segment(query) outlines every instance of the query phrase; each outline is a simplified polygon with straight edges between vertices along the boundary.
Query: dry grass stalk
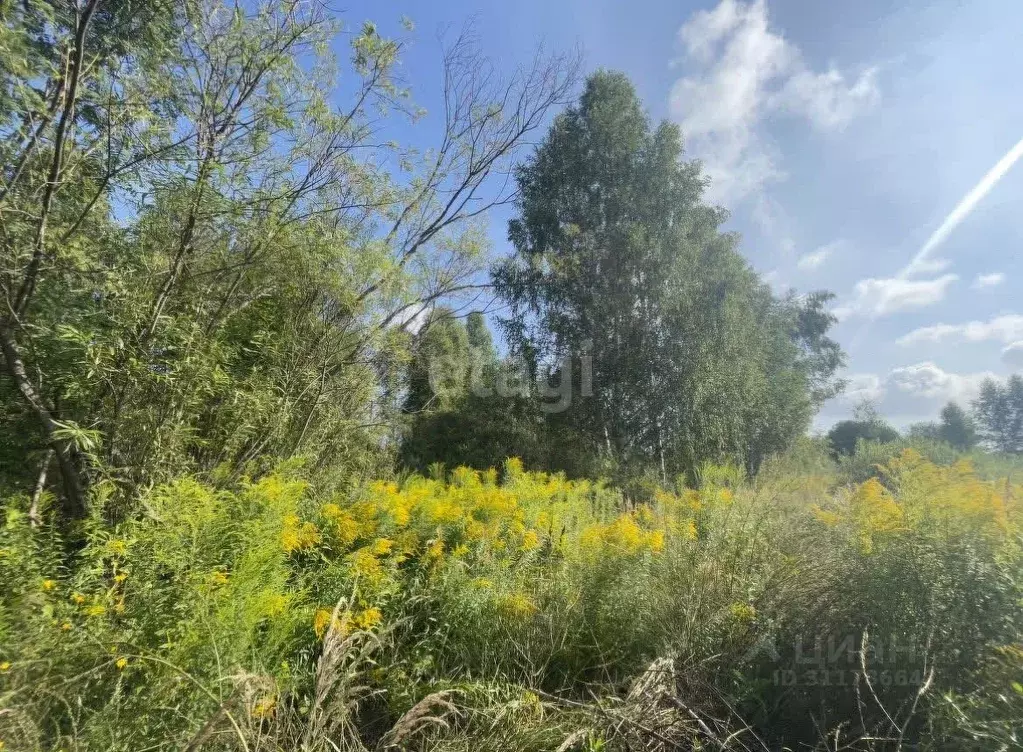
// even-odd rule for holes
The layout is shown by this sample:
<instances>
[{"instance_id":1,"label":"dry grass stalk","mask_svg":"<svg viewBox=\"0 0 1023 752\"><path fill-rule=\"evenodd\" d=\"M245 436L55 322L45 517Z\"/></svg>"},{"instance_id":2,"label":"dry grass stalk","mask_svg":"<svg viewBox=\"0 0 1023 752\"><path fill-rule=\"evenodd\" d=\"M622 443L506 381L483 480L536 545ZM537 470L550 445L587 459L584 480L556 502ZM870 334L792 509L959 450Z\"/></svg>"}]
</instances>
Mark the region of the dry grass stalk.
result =
<instances>
[{"instance_id":1,"label":"dry grass stalk","mask_svg":"<svg viewBox=\"0 0 1023 752\"><path fill-rule=\"evenodd\" d=\"M450 689L440 691L427 695L406 712L383 737L378 744L378 750L396 749L421 730L429 726L439 726L446 729L450 727L445 717L459 714L458 708L449 700L459 691Z\"/></svg>"}]
</instances>

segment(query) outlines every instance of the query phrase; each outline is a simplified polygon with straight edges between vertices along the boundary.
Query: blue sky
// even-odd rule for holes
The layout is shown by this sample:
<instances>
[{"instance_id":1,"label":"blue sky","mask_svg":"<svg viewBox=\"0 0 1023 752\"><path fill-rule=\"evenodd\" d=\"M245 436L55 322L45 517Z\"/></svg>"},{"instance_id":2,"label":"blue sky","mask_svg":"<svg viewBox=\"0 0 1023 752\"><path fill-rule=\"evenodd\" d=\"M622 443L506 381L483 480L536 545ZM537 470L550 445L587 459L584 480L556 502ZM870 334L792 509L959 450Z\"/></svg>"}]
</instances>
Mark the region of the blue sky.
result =
<instances>
[{"instance_id":1,"label":"blue sky","mask_svg":"<svg viewBox=\"0 0 1023 752\"><path fill-rule=\"evenodd\" d=\"M1023 57L1018 52L1018 30L1023 27L1023 4L1015 0L806 2L802 0L711 0L703 3L656 0L521 0L513 4L457 0L429 3L396 0L347 4L344 17L351 27L371 18L385 34L400 35L403 14L417 24L402 66L417 103L435 110L440 83L440 35L454 36L470 18L481 44L501 72L528 60L539 41L552 50L581 49L586 72L602 66L629 74L652 117L681 123L689 156L701 158L713 179L709 197L733 212L728 227L743 234L742 251L778 291L827 288L837 294L835 308L842 320L834 332L849 354L848 395L826 406L816 423L820 428L848 414L856 401L868 396L897 425L933 418L947 399L970 400L982 378L1023 370L1023 253L1023 163L1007 170L918 264L910 263L962 200L1023 136ZM428 146L434 126L430 118L399 133L403 141ZM495 254L507 252L503 216L495 216L491 228Z\"/></svg>"}]
</instances>

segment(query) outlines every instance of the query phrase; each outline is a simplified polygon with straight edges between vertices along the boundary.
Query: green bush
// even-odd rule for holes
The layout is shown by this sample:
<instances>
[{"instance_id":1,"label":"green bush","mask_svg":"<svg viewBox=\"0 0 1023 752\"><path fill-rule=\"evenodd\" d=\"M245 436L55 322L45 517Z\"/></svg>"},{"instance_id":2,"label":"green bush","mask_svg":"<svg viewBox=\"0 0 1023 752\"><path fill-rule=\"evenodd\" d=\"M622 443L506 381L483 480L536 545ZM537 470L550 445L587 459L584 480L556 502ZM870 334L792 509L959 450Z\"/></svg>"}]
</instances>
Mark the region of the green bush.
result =
<instances>
[{"instance_id":1,"label":"green bush","mask_svg":"<svg viewBox=\"0 0 1023 752\"><path fill-rule=\"evenodd\" d=\"M906 748L943 749L1018 739L1021 624L1020 485L984 480L966 460L939 465L910 449L880 463L863 483L839 484L810 446L802 456L776 460L751 487L737 468L705 466L700 489L650 490L649 503L636 504L605 484L525 471L514 459L501 472L469 470L370 483L345 496L322 497L292 468L219 490L186 477L144 495L139 516L111 528L98 511L83 527L83 545L72 547L47 523L33 528L22 496L5 500L0 554L0 741L17 750L262 749L725 749L749 746L832 749L836 735L852 749L887 749L878 739L904 739Z\"/></svg>"}]
</instances>

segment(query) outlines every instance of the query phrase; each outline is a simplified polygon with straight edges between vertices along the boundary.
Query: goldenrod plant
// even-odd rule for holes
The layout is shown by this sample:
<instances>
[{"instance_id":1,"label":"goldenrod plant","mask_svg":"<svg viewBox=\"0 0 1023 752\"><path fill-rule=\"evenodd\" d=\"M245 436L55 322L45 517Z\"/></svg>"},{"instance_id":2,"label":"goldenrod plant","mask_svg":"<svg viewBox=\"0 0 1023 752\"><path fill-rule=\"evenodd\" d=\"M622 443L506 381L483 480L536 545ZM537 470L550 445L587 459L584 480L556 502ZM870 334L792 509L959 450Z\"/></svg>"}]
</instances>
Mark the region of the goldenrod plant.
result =
<instances>
[{"instance_id":1,"label":"goldenrod plant","mask_svg":"<svg viewBox=\"0 0 1023 752\"><path fill-rule=\"evenodd\" d=\"M527 471L516 458L485 472L466 468L371 482L345 495L322 497L295 466L223 489L186 477L147 493L141 516L113 527L92 519L82 548L67 560L55 527L33 528L21 499L9 499L1 540L0 735L9 749L142 749L163 745L216 749L468 749L501 742L512 748L558 750L570 737L579 749L692 748L828 743L815 729L822 706L841 734L871 750L871 734L898 734L935 748L969 729L1010 739L1018 730L1011 699L1017 691L1021 488L1009 482L982 480L966 460L942 467L906 450L862 483L821 494L812 478L801 488L797 475L751 487L726 467L705 467L703 487L657 491L648 503L634 504L604 483Z\"/></svg>"},{"instance_id":2,"label":"goldenrod plant","mask_svg":"<svg viewBox=\"0 0 1023 752\"><path fill-rule=\"evenodd\" d=\"M767 750L947 750L1021 747L1023 377L983 383L978 400L901 434L870 408L824 437L809 437L816 411L844 388L831 291L783 292L751 264L677 122L655 123L625 74L595 70L582 82L578 55L539 52L515 70L502 70L470 28L441 40L427 113L404 80L415 25L352 21L318 0L0 0L0 752L373 752ZM508 211L508 253L501 257L489 219Z\"/></svg>"}]
</instances>

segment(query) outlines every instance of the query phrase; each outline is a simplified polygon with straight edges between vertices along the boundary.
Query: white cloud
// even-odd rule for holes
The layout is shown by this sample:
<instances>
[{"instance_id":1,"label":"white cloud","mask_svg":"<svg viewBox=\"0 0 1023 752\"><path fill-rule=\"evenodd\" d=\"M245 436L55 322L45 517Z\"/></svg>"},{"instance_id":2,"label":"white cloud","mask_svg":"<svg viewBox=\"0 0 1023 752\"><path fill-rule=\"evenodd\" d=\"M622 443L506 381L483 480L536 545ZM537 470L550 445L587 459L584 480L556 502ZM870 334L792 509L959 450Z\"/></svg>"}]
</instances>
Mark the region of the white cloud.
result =
<instances>
[{"instance_id":1,"label":"white cloud","mask_svg":"<svg viewBox=\"0 0 1023 752\"><path fill-rule=\"evenodd\" d=\"M878 401L884 397L885 389L881 379L878 375L871 373L860 373L847 376L847 385L842 397L845 402L854 405L866 400L873 402Z\"/></svg>"},{"instance_id":2,"label":"white cloud","mask_svg":"<svg viewBox=\"0 0 1023 752\"><path fill-rule=\"evenodd\" d=\"M839 323L844 322L851 318L856 313L851 306L838 306L831 309L830 313L836 318Z\"/></svg>"},{"instance_id":3,"label":"white cloud","mask_svg":"<svg viewBox=\"0 0 1023 752\"><path fill-rule=\"evenodd\" d=\"M711 181L707 196L712 201L733 202L758 191L766 183L784 178L775 146L758 132L761 120L775 113L804 119L820 130L839 130L857 115L875 105L879 98L875 69L868 69L853 80L833 67L820 74L809 69L798 47L769 27L765 0L723 0L712 10L695 12L679 31L679 37L690 73L673 84L669 104L671 116L680 123L691 151L702 158Z\"/></svg>"},{"instance_id":4,"label":"white cloud","mask_svg":"<svg viewBox=\"0 0 1023 752\"><path fill-rule=\"evenodd\" d=\"M1023 368L1023 340L1012 342L1003 349L1001 355L1003 362L1013 368Z\"/></svg>"},{"instance_id":5,"label":"white cloud","mask_svg":"<svg viewBox=\"0 0 1023 752\"><path fill-rule=\"evenodd\" d=\"M932 362L927 361L912 365L892 369L887 380L891 387L910 396L943 402L953 400L964 403L969 402L977 396L982 382L988 378L997 378L992 372L984 372L961 374L947 372Z\"/></svg>"},{"instance_id":6,"label":"white cloud","mask_svg":"<svg viewBox=\"0 0 1023 752\"><path fill-rule=\"evenodd\" d=\"M825 412L825 418L837 419L848 416L849 410L864 400L868 400L877 405L881 414L897 424L905 424L918 420L933 420L942 405L952 400L964 405L975 399L984 380L990 378L1000 381L999 377L990 372L955 373L946 371L931 361L892 368L887 374L860 373L847 376L848 385L845 391Z\"/></svg>"},{"instance_id":7,"label":"white cloud","mask_svg":"<svg viewBox=\"0 0 1023 752\"><path fill-rule=\"evenodd\" d=\"M802 256L797 262L797 267L802 270L812 270L817 268L826 262L841 245L842 241L834 241Z\"/></svg>"},{"instance_id":8,"label":"white cloud","mask_svg":"<svg viewBox=\"0 0 1023 752\"><path fill-rule=\"evenodd\" d=\"M925 307L937 303L943 299L950 285L959 278L954 274L947 274L937 278L926 280L912 280L899 277L891 278L870 278L858 281L854 289L852 301L833 311L841 319L856 315L875 317L885 316L903 310Z\"/></svg>"},{"instance_id":9,"label":"white cloud","mask_svg":"<svg viewBox=\"0 0 1023 752\"><path fill-rule=\"evenodd\" d=\"M971 286L974 289L983 289L997 286L1003 283L1006 278L1004 273L998 272L977 275Z\"/></svg>"},{"instance_id":10,"label":"white cloud","mask_svg":"<svg viewBox=\"0 0 1023 752\"><path fill-rule=\"evenodd\" d=\"M988 321L973 321L956 325L942 323L913 330L896 341L901 345L909 345L924 342L961 341L973 342L988 341L999 341L1007 343L1023 339L1023 315L1009 314L996 317Z\"/></svg>"},{"instance_id":11,"label":"white cloud","mask_svg":"<svg viewBox=\"0 0 1023 752\"><path fill-rule=\"evenodd\" d=\"M863 111L875 105L880 97L876 81L877 68L866 69L855 82L847 82L844 74L833 67L823 73L816 73L806 70L800 70L791 77L780 91L771 98L773 106L783 110L803 114L820 130L840 130Z\"/></svg>"}]
</instances>

